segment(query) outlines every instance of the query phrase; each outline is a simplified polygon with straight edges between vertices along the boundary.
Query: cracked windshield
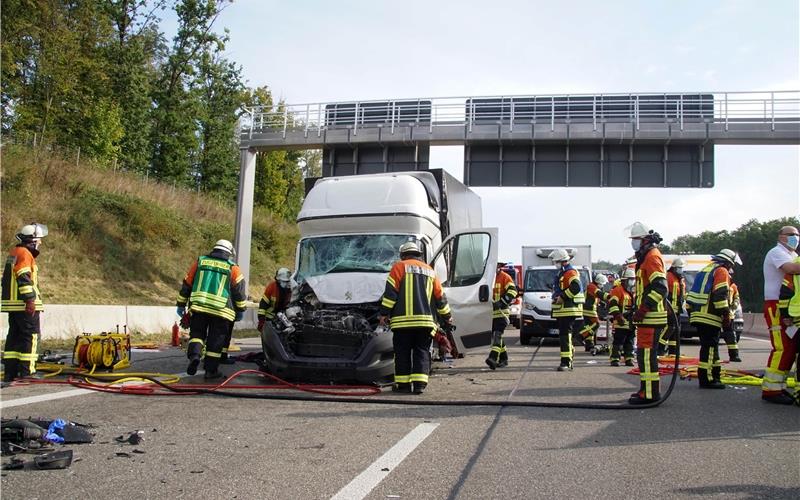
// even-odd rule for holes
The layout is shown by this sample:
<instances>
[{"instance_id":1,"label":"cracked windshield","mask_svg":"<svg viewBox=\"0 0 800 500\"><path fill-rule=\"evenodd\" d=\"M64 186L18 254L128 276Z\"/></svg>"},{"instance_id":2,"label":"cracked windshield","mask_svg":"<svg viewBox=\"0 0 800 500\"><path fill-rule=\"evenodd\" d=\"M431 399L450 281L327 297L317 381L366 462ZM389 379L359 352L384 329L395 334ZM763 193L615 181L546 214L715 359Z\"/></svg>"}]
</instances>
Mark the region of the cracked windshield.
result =
<instances>
[{"instance_id":1,"label":"cracked windshield","mask_svg":"<svg viewBox=\"0 0 800 500\"><path fill-rule=\"evenodd\" d=\"M398 248L407 241L417 241L413 236L398 234L369 234L367 235L347 235L330 237L310 238L301 241L299 251L299 266L296 277L297 283L302 283L308 277L330 273L343 272L370 272L389 273L392 264L399 259Z\"/></svg>"}]
</instances>

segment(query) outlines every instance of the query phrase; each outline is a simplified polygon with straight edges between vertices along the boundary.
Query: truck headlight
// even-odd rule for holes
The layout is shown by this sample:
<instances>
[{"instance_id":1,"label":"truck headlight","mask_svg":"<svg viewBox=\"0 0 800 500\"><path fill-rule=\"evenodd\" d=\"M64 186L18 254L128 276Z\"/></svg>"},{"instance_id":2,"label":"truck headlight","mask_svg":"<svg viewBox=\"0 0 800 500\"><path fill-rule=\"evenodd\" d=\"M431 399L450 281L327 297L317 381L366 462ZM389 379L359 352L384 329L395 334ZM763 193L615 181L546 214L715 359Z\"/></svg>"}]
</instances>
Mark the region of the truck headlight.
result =
<instances>
[{"instance_id":1,"label":"truck headlight","mask_svg":"<svg viewBox=\"0 0 800 500\"><path fill-rule=\"evenodd\" d=\"M523 304L523 308L526 310L534 310L535 306L534 305L530 303L524 302Z\"/></svg>"}]
</instances>

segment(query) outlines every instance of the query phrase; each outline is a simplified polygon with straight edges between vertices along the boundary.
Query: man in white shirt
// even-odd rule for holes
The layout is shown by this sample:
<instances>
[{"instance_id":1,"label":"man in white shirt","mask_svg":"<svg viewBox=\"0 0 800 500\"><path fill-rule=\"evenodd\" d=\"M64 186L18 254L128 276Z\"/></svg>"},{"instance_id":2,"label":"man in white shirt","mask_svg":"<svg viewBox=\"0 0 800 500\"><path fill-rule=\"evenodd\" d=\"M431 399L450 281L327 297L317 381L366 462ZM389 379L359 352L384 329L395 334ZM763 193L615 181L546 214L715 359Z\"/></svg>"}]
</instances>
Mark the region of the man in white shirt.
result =
<instances>
[{"instance_id":1,"label":"man in white shirt","mask_svg":"<svg viewBox=\"0 0 800 500\"><path fill-rule=\"evenodd\" d=\"M786 333L786 328L781 322L778 309L778 301L780 289L784 274L800 274L800 263L793 262L797 255L796 250L800 241L800 232L794 226L783 226L779 232L777 245L766 254L763 266L764 280L764 315L769 329L772 346L762 384L762 399L772 403L788 405L794 404L794 398L784 390L786 378L794 359L794 353L784 347L793 344Z\"/></svg>"}]
</instances>

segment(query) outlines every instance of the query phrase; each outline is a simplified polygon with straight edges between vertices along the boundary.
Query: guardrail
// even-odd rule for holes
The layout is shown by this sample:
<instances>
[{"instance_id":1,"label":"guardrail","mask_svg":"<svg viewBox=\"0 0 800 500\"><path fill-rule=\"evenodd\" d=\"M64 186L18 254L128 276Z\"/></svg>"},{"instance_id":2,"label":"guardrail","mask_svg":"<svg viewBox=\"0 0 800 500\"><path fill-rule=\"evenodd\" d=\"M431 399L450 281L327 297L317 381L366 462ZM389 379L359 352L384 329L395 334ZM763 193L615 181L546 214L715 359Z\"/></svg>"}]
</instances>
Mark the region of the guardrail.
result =
<instances>
[{"instance_id":1,"label":"guardrail","mask_svg":"<svg viewBox=\"0 0 800 500\"><path fill-rule=\"evenodd\" d=\"M285 139L287 132L302 132L307 138L309 134L321 135L325 129L350 128L356 136L360 127L384 127L393 133L395 128L401 126L428 127L431 132L438 127L467 127L470 132L475 124L507 124L512 132L515 124L549 124L552 131L557 123L591 123L596 128L604 122L630 122L638 129L641 123L675 123L682 129L686 122L723 123L726 131L731 123L770 124L773 131L776 123L800 123L800 91L773 91L765 92L645 93L641 94L576 94L525 96L453 97L296 104L283 104L270 108L258 107L245 110L239 124L241 135L251 137L255 133L281 133Z\"/></svg>"}]
</instances>

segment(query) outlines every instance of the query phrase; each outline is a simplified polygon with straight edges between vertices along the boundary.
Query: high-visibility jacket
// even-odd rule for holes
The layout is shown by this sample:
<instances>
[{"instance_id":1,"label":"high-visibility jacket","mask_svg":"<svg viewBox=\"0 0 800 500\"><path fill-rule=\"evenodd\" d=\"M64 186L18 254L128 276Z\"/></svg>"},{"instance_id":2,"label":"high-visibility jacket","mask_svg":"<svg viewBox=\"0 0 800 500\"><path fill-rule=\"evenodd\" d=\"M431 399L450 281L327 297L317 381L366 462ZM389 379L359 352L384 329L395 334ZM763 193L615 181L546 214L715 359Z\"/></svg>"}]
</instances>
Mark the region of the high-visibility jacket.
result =
<instances>
[{"instance_id":1,"label":"high-visibility jacket","mask_svg":"<svg viewBox=\"0 0 800 500\"><path fill-rule=\"evenodd\" d=\"M691 305L689 318L691 324L705 324L717 327L722 327L723 318L730 318L729 297L730 276L726 268L716 263L708 265L699 272L695 278L695 282L686 299Z\"/></svg>"},{"instance_id":2,"label":"high-visibility jacket","mask_svg":"<svg viewBox=\"0 0 800 500\"><path fill-rule=\"evenodd\" d=\"M562 301L560 304L554 302L552 308L552 318L565 317L582 317L582 306L585 301L585 298L578 271L568 264L560 270L555 286L553 296L554 299L561 297Z\"/></svg>"},{"instance_id":3,"label":"high-visibility jacket","mask_svg":"<svg viewBox=\"0 0 800 500\"><path fill-rule=\"evenodd\" d=\"M665 308L664 301L667 294L667 288L666 275L662 255L659 249L652 246L641 255L637 253L636 274L635 303L637 309L645 307L647 311L639 324L649 326L665 326L667 322L667 314Z\"/></svg>"},{"instance_id":4,"label":"high-visibility jacket","mask_svg":"<svg viewBox=\"0 0 800 500\"><path fill-rule=\"evenodd\" d=\"M624 316L629 316L632 311L634 302L633 297L621 284L617 284L612 289L608 296L608 313L613 317L620 315L613 321L613 327L621 329L631 329L632 325Z\"/></svg>"},{"instance_id":5,"label":"high-visibility jacket","mask_svg":"<svg viewBox=\"0 0 800 500\"><path fill-rule=\"evenodd\" d=\"M683 310L686 291L686 283L684 277L668 269L667 274L667 278L668 292L667 299L671 305L675 314L680 315Z\"/></svg>"},{"instance_id":6,"label":"high-visibility jacket","mask_svg":"<svg viewBox=\"0 0 800 500\"><path fill-rule=\"evenodd\" d=\"M18 245L11 249L5 263L2 278L2 296L0 308L0 312L18 312L25 311L25 305L27 301L34 300L36 311L43 311L43 305L38 285L38 267L34 257L28 248L22 245Z\"/></svg>"},{"instance_id":7,"label":"high-visibility jacket","mask_svg":"<svg viewBox=\"0 0 800 500\"><path fill-rule=\"evenodd\" d=\"M493 307L492 318L504 318L508 319L510 315L510 304L517 296L517 290L511 277L503 271L499 271L496 275L493 288Z\"/></svg>"},{"instance_id":8,"label":"high-visibility jacket","mask_svg":"<svg viewBox=\"0 0 800 500\"><path fill-rule=\"evenodd\" d=\"M729 286L729 308L731 312L732 318L740 304L740 298L738 286L736 283L731 282Z\"/></svg>"},{"instance_id":9,"label":"high-visibility jacket","mask_svg":"<svg viewBox=\"0 0 800 500\"><path fill-rule=\"evenodd\" d=\"M444 320L450 319L450 309L440 282L432 268L424 262L414 259L407 259L396 262L393 266L387 278L384 294L381 300L379 314L390 317L390 326L392 330L401 330L405 328L430 328L431 335L435 335L436 323L435 313Z\"/></svg>"},{"instance_id":10,"label":"high-visibility jacket","mask_svg":"<svg viewBox=\"0 0 800 500\"><path fill-rule=\"evenodd\" d=\"M597 307L599 302L606 302L609 295L605 292L592 281L587 287L585 297L585 301L583 305L583 316L586 318L597 318Z\"/></svg>"},{"instance_id":11,"label":"high-visibility jacket","mask_svg":"<svg viewBox=\"0 0 800 500\"><path fill-rule=\"evenodd\" d=\"M283 311L287 306L291 298L291 290L287 289L281 288L276 281L272 281L265 288L263 296L259 302L258 317L263 317L267 319L273 319L277 312Z\"/></svg>"},{"instance_id":12,"label":"high-visibility jacket","mask_svg":"<svg viewBox=\"0 0 800 500\"><path fill-rule=\"evenodd\" d=\"M800 327L800 275L786 273L783 278L779 296L778 306L781 318L791 318L793 325ZM800 258L796 258L793 262L800 263Z\"/></svg>"},{"instance_id":13,"label":"high-visibility jacket","mask_svg":"<svg viewBox=\"0 0 800 500\"><path fill-rule=\"evenodd\" d=\"M193 312L200 312L234 321L236 311L244 311L246 307L246 292L244 279L239 267L233 261L217 256L213 252L208 255L199 257L189 270L183 281L183 285L177 300L177 305L184 305L189 304L189 310Z\"/></svg>"}]
</instances>

